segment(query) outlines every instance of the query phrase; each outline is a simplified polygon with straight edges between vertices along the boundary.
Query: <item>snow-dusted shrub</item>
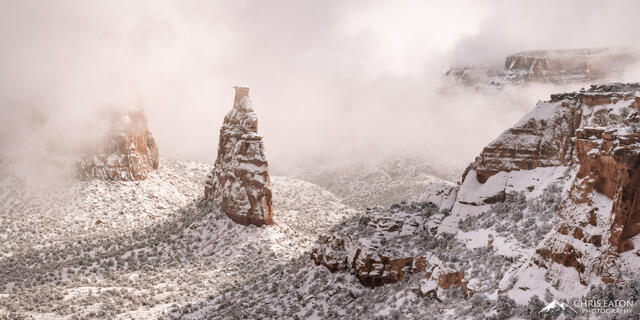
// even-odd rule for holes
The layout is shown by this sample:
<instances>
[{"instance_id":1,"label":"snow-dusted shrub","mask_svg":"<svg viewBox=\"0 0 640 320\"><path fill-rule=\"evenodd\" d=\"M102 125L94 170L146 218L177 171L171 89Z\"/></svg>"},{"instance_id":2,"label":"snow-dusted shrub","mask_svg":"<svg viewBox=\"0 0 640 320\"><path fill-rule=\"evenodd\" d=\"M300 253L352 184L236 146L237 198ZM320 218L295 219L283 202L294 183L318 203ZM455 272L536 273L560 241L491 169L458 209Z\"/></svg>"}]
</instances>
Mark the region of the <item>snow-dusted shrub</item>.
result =
<instances>
[{"instance_id":1,"label":"snow-dusted shrub","mask_svg":"<svg viewBox=\"0 0 640 320\"><path fill-rule=\"evenodd\" d=\"M597 286L592 286L587 294L580 299L583 300L609 300L607 301L620 300L630 301L634 304L629 309L629 313L618 313L598 314L599 319L612 320L614 319L627 320L637 319L637 315L640 315L640 280L636 279L621 283L616 283Z\"/></svg>"},{"instance_id":2,"label":"snow-dusted shrub","mask_svg":"<svg viewBox=\"0 0 640 320\"><path fill-rule=\"evenodd\" d=\"M486 313L486 310L490 309L492 307L493 303L489 300L485 294L481 293L478 293L473 295L470 299L471 306L470 310L472 315L478 315Z\"/></svg>"},{"instance_id":3,"label":"snow-dusted shrub","mask_svg":"<svg viewBox=\"0 0 640 320\"><path fill-rule=\"evenodd\" d=\"M488 319L497 320L508 319L515 315L517 306L516 302L512 299L506 295L499 295L495 305L496 310L497 314Z\"/></svg>"},{"instance_id":4,"label":"snow-dusted shrub","mask_svg":"<svg viewBox=\"0 0 640 320\"><path fill-rule=\"evenodd\" d=\"M535 295L530 298L528 303L524 311L524 316L526 319L537 320L541 320L545 319L546 314L540 313L540 311L545 307L545 303L536 295Z\"/></svg>"}]
</instances>

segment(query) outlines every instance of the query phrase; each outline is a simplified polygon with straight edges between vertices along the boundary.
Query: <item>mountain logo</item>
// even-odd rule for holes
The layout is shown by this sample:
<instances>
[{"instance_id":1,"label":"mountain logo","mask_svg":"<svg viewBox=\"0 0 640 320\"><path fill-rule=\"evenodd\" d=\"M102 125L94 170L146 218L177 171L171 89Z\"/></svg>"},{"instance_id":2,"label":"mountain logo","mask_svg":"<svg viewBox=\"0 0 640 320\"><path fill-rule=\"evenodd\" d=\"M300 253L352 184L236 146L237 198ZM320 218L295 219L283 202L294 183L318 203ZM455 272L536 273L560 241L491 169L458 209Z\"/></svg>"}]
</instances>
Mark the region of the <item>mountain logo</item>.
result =
<instances>
[{"instance_id":1,"label":"mountain logo","mask_svg":"<svg viewBox=\"0 0 640 320\"><path fill-rule=\"evenodd\" d=\"M558 302L554 300L553 301L540 310L539 313L546 313L559 308L564 311L567 308L572 311L576 313L579 313L574 309L572 308L568 305L563 302Z\"/></svg>"}]
</instances>

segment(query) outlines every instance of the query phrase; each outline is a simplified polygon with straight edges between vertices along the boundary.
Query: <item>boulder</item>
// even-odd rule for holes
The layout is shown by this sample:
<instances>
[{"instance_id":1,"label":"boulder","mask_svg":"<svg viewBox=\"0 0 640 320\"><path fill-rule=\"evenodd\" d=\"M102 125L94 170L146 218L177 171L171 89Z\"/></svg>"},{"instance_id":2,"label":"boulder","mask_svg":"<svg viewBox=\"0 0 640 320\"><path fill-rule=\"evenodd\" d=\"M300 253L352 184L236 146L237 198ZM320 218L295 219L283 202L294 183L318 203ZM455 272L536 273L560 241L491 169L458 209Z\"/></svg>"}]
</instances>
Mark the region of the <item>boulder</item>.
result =
<instances>
[{"instance_id":1,"label":"boulder","mask_svg":"<svg viewBox=\"0 0 640 320\"><path fill-rule=\"evenodd\" d=\"M435 227L444 216L436 204L429 202L416 202L409 204L404 203L394 205L386 209L378 207L367 209L365 216L344 223L337 227L336 231L328 235L322 236L311 252L311 258L319 265L323 265L332 272L345 270L354 274L364 286L372 288L404 280L410 275L420 272L425 272L429 264L426 258L420 250L423 239L434 236Z\"/></svg>"},{"instance_id":2,"label":"boulder","mask_svg":"<svg viewBox=\"0 0 640 320\"><path fill-rule=\"evenodd\" d=\"M438 265L434 265L429 272L426 273L426 278L420 280L419 285L415 291L419 295L425 297L429 297L437 300L442 301L444 290L448 290L458 288L462 288L465 298L470 298L475 292L467 282L465 279L465 274L461 271L455 271L442 267Z\"/></svg>"}]
</instances>

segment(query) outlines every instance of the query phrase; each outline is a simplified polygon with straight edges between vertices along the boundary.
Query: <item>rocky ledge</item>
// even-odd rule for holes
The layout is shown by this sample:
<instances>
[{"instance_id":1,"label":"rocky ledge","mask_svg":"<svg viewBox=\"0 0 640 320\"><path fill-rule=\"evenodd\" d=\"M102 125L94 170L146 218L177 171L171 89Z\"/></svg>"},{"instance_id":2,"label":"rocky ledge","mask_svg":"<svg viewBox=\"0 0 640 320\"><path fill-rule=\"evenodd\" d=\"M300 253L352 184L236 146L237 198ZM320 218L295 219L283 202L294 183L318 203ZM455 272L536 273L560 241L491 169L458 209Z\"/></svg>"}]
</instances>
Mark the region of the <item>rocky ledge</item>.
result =
<instances>
[{"instance_id":1,"label":"rocky ledge","mask_svg":"<svg viewBox=\"0 0 640 320\"><path fill-rule=\"evenodd\" d=\"M596 85L578 92L554 94L549 101L539 102L533 111L487 146L471 166L464 179L459 195L467 193L467 185L479 189L491 189L493 192L466 204L483 205L504 194L505 190L518 181L504 181L504 176L516 176L512 173L547 167L567 167L569 173L563 188L562 200L554 218L555 227L537 246L530 262L522 267L517 277L525 278L543 274L545 280L556 288L574 288L579 283L583 289L591 285L623 281L629 277L637 276L637 266L640 260L640 176L640 83L615 83ZM569 289L573 292L581 292L577 289Z\"/></svg>"},{"instance_id":2,"label":"rocky ledge","mask_svg":"<svg viewBox=\"0 0 640 320\"><path fill-rule=\"evenodd\" d=\"M478 86L501 87L508 84L524 84L533 82L554 83L591 82L600 80L620 78L625 69L640 61L640 52L626 48L588 48L586 49L540 50L519 52L505 57L504 67L492 66L459 66L450 68L445 74L446 77L466 86Z\"/></svg>"}]
</instances>

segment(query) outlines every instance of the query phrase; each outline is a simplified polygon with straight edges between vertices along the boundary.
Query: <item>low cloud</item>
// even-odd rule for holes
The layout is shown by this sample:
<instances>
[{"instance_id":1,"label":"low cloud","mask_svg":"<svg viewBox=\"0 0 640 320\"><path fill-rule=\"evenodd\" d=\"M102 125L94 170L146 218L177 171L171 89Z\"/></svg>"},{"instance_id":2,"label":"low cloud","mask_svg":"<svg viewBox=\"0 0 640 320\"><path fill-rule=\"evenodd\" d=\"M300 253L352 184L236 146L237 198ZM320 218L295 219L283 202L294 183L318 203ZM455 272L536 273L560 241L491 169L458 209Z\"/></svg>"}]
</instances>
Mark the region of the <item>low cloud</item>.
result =
<instances>
[{"instance_id":1,"label":"low cloud","mask_svg":"<svg viewBox=\"0 0 640 320\"><path fill-rule=\"evenodd\" d=\"M633 45L634 35L640 34L640 26L633 22L640 6L637 2L555 1L517 2L499 1L438 4L415 1L386 2L298 1L58 1L54 3L27 1L0 1L0 69L0 149L3 157L21 161L46 158L49 153L73 154L83 145L90 144L105 130L104 110L136 104L144 106L162 155L185 159L214 161L219 130L224 114L232 107L234 84L250 85L271 165L284 171L302 163L360 157L394 155L427 155L442 166L464 166L492 139L552 92L580 88L580 84L563 88L547 85L512 87L495 93L458 89L443 90L442 75L451 64L483 64L500 65L507 54L522 50Z\"/></svg>"}]
</instances>

